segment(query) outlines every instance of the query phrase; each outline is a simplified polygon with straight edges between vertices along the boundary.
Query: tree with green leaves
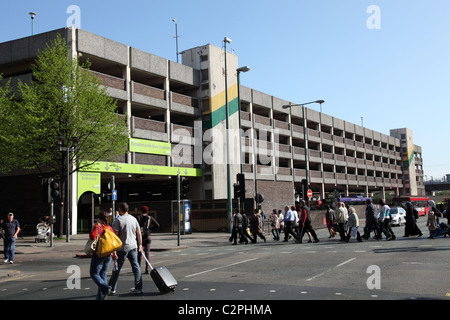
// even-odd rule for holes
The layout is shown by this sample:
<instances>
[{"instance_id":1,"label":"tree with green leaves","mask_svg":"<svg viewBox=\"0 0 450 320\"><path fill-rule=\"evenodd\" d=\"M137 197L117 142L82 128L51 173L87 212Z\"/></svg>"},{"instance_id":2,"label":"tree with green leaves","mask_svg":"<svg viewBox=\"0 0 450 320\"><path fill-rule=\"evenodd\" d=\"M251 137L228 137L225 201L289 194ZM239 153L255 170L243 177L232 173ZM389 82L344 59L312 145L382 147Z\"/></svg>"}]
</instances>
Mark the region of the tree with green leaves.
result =
<instances>
[{"instance_id":1,"label":"tree with green leaves","mask_svg":"<svg viewBox=\"0 0 450 320\"><path fill-rule=\"evenodd\" d=\"M19 83L13 100L10 96L11 90L8 84L0 90L0 171L7 172L17 169L36 169L40 171L51 171L56 177L64 173L64 153L59 151L58 136L64 146L73 147L73 142L77 141L76 151L71 154L70 162L74 164L71 169L71 173L100 160L113 162L127 151L128 133L125 117L118 115L116 101L110 97L98 78L89 72L89 62L80 65L78 60L69 55L69 48L65 40L59 34L43 51L39 52L32 68L33 80L29 83Z\"/></svg>"},{"instance_id":2,"label":"tree with green leaves","mask_svg":"<svg viewBox=\"0 0 450 320\"><path fill-rule=\"evenodd\" d=\"M118 114L116 101L108 95L106 88L101 85L101 81L89 71L89 62L81 64L76 57L72 57L65 39L59 35L50 42L43 51L38 53L32 68L32 81L28 83L19 82L16 90L12 90L9 82L0 87L0 173L9 173L25 169L47 173L51 176L64 182L62 189L66 189L67 154L69 154L69 173L71 174L98 161L115 161L126 153L128 141L128 131L125 117ZM70 153L60 151L60 146L75 149ZM63 201L66 192L62 192Z\"/></svg>"}]
</instances>

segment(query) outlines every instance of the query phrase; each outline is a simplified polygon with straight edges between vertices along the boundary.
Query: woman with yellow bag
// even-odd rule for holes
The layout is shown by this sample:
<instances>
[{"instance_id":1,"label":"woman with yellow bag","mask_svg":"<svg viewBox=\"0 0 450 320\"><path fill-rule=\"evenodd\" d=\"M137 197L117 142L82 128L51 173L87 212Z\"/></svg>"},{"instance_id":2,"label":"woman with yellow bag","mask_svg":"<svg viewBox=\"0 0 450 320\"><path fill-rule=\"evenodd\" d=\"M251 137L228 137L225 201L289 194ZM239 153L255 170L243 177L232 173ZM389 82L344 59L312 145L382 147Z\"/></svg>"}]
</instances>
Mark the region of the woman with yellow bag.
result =
<instances>
[{"instance_id":1,"label":"woman with yellow bag","mask_svg":"<svg viewBox=\"0 0 450 320\"><path fill-rule=\"evenodd\" d=\"M111 292L111 288L108 284L107 279L107 273L111 260L117 260L117 256L116 251L103 257L99 257L95 251L92 256L90 267L90 275L92 279L98 287L98 290L96 298L98 300L105 300L110 292ZM99 213L98 222L93 228L90 234L90 239L94 240L95 239L104 235L107 228L113 233L113 229L108 224L108 213L103 210Z\"/></svg>"}]
</instances>

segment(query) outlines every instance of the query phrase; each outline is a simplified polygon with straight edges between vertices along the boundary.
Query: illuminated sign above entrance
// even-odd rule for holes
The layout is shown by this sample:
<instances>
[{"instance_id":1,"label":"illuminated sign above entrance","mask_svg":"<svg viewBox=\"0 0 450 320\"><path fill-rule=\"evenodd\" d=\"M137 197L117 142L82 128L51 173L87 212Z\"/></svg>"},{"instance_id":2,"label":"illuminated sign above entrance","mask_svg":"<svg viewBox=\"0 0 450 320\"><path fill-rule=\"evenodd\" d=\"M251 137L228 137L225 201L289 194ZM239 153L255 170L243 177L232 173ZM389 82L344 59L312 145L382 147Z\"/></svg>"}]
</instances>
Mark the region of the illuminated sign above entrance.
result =
<instances>
[{"instance_id":1,"label":"illuminated sign above entrance","mask_svg":"<svg viewBox=\"0 0 450 320\"><path fill-rule=\"evenodd\" d=\"M202 176L202 170L194 168L172 167L151 165L133 164L122 163L104 162L97 162L93 164L80 170L84 172L97 172L122 174L143 174L170 176L176 176L179 172L181 176L190 177L198 177Z\"/></svg>"}]
</instances>

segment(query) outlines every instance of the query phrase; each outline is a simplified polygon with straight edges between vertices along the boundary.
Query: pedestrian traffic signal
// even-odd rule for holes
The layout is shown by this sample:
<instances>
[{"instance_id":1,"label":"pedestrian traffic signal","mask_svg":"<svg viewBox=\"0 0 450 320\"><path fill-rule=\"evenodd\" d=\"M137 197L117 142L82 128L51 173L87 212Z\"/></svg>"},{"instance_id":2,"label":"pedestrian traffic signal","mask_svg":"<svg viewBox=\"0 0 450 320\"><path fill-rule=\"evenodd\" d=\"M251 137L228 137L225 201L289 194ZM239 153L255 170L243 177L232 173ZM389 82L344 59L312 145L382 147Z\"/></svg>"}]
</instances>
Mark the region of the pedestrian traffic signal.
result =
<instances>
[{"instance_id":1,"label":"pedestrian traffic signal","mask_svg":"<svg viewBox=\"0 0 450 320\"><path fill-rule=\"evenodd\" d=\"M61 193L60 188L60 182L57 180L51 179L50 177L49 182L49 187L51 200L56 200L60 197Z\"/></svg>"},{"instance_id":2,"label":"pedestrian traffic signal","mask_svg":"<svg viewBox=\"0 0 450 320\"><path fill-rule=\"evenodd\" d=\"M190 188L189 181L187 178L182 178L181 184L180 197L183 199L187 199L189 195Z\"/></svg>"}]
</instances>

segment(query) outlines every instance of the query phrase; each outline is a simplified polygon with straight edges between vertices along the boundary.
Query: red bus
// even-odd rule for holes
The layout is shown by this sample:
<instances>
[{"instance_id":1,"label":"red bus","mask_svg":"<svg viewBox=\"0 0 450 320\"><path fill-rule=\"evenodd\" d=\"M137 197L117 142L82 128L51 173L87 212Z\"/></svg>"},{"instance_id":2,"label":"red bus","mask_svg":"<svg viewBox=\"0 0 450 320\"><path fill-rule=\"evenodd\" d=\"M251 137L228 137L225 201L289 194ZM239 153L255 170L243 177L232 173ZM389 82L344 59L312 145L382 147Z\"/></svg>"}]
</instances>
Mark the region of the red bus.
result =
<instances>
[{"instance_id":1,"label":"red bus","mask_svg":"<svg viewBox=\"0 0 450 320\"><path fill-rule=\"evenodd\" d=\"M406 209L406 202L411 202L416 210L417 210L420 216L428 215L429 211L429 203L428 205L429 198L425 197L409 196L401 196L399 197L394 197L392 201L394 206L402 206Z\"/></svg>"}]
</instances>

